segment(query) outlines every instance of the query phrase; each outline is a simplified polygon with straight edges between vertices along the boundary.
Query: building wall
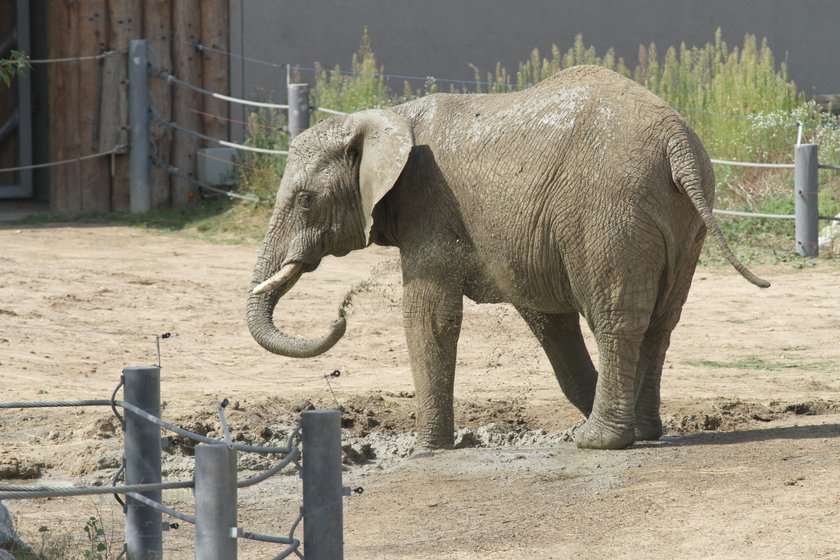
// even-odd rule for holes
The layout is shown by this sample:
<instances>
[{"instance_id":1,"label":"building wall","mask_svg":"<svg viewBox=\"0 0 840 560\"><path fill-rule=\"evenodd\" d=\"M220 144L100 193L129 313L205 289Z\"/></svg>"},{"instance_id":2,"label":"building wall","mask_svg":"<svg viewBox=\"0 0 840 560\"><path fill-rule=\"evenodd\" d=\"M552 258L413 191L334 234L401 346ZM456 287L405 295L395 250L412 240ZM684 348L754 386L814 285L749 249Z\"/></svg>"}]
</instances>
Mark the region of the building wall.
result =
<instances>
[{"instance_id":1,"label":"building wall","mask_svg":"<svg viewBox=\"0 0 840 560\"><path fill-rule=\"evenodd\" d=\"M486 74L500 62L511 71L537 47L546 54L554 44L566 51L578 33L602 55L611 46L632 68L636 64L639 45L655 42L662 56L669 45L702 45L712 40L719 26L728 45L742 45L745 33L767 38L778 61L787 60L792 79L809 95L840 92L840 70L838 62L840 7L839 0L518 0L283 0L231 0L231 50L253 58L310 67L317 61L329 69L338 64L348 69L352 53L358 49L363 30L367 26L374 52L387 73L473 80L472 63ZM232 92L282 100L285 80L283 70L231 59Z\"/></svg>"}]
</instances>

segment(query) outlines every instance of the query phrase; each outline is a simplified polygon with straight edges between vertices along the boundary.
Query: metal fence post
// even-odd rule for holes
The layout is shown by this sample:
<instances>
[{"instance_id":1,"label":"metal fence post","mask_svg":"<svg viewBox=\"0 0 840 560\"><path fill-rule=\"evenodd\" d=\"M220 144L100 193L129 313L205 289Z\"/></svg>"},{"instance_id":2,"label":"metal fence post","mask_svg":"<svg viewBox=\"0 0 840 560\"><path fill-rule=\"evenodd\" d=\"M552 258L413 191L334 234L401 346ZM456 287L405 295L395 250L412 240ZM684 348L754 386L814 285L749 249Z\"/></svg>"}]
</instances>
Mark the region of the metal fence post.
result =
<instances>
[{"instance_id":1,"label":"metal fence post","mask_svg":"<svg viewBox=\"0 0 840 560\"><path fill-rule=\"evenodd\" d=\"M794 152L795 214L795 232L796 250L800 255L814 257L818 256L819 250L818 232L819 226L818 195L818 146L814 144L797 144Z\"/></svg>"},{"instance_id":2,"label":"metal fence post","mask_svg":"<svg viewBox=\"0 0 840 560\"><path fill-rule=\"evenodd\" d=\"M195 551L195 558L199 560L235 560L237 556L237 459L236 450L222 444L199 444L195 449L196 468L195 473L195 510L196 514Z\"/></svg>"},{"instance_id":3,"label":"metal fence post","mask_svg":"<svg viewBox=\"0 0 840 560\"><path fill-rule=\"evenodd\" d=\"M151 209L149 129L148 72L148 49L146 40L133 40L130 42L128 75L129 79L129 111L130 131L129 188L131 213L148 213Z\"/></svg>"},{"instance_id":4,"label":"metal fence post","mask_svg":"<svg viewBox=\"0 0 840 560\"><path fill-rule=\"evenodd\" d=\"M160 427L127 410L125 416L125 459L126 463L125 478L126 484L161 483L161 450ZM127 560L156 560L162 558L162 514L128 496L126 500L126 526L125 535ZM136 406L157 417L160 417L160 368L153 366L134 366L123 369L125 401ZM146 497L157 502L161 502L161 490L141 493Z\"/></svg>"},{"instance_id":5,"label":"metal fence post","mask_svg":"<svg viewBox=\"0 0 840 560\"><path fill-rule=\"evenodd\" d=\"M300 84L288 84L288 114L289 144L300 133L309 128L310 120L309 91L309 84L304 83Z\"/></svg>"},{"instance_id":6,"label":"metal fence post","mask_svg":"<svg viewBox=\"0 0 840 560\"><path fill-rule=\"evenodd\" d=\"M302 412L302 448L303 452L302 475L303 480L304 550L307 560L343 560L343 514L341 468L341 421L340 412L336 410L315 410Z\"/></svg>"}]
</instances>

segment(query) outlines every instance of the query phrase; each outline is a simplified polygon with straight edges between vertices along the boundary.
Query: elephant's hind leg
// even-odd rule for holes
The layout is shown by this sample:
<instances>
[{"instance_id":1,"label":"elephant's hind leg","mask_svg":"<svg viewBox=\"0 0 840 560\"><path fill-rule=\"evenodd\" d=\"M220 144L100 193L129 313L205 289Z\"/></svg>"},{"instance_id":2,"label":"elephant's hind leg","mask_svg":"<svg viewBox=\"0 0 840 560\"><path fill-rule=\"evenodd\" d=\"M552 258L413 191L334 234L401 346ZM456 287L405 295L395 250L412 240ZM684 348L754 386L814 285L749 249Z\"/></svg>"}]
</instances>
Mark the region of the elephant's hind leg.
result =
<instances>
[{"instance_id":1,"label":"elephant's hind leg","mask_svg":"<svg viewBox=\"0 0 840 560\"><path fill-rule=\"evenodd\" d=\"M612 290L607 283L594 289L592 299L600 305L589 309L587 320L594 334L599 350L599 372L592 412L587 421L575 436L578 447L600 449L620 449L630 446L635 439L637 373L643 341L648 330L656 307L663 257L654 251L647 251L648 264L642 260L643 255L639 255L634 262L639 264L614 280ZM645 251L645 245L636 250Z\"/></svg>"},{"instance_id":2,"label":"elephant's hind leg","mask_svg":"<svg viewBox=\"0 0 840 560\"><path fill-rule=\"evenodd\" d=\"M635 417L635 441L642 441L658 440L663 435L663 428L660 416L660 387L661 377L666 351L669 345L671 329L665 328L657 328L653 327L646 334L642 343L637 371L637 379Z\"/></svg>"},{"instance_id":3,"label":"elephant's hind leg","mask_svg":"<svg viewBox=\"0 0 840 560\"><path fill-rule=\"evenodd\" d=\"M678 274L666 301L662 302L660 309L654 314L641 346L637 375L635 426L635 437L636 441L657 440L663 435L663 428L660 416L660 391L661 377L667 349L670 344L671 333L678 323L683 306L687 298L696 264L702 244L703 234L699 233L695 242L688 250L682 266L678 267Z\"/></svg>"},{"instance_id":4,"label":"elephant's hind leg","mask_svg":"<svg viewBox=\"0 0 840 560\"><path fill-rule=\"evenodd\" d=\"M583 415L587 417L591 413L597 380L597 373L587 349L581 332L579 314L575 312L562 314L549 314L518 307L517 309L543 347L562 390L571 403L580 410Z\"/></svg>"},{"instance_id":5,"label":"elephant's hind leg","mask_svg":"<svg viewBox=\"0 0 840 560\"><path fill-rule=\"evenodd\" d=\"M592 412L587 421L576 435L576 445L581 448L604 449L620 449L630 446L635 439L634 425L635 419L635 402L634 395L636 370L643 333L629 332L613 332L596 330L595 334L600 356L600 372Z\"/></svg>"}]
</instances>

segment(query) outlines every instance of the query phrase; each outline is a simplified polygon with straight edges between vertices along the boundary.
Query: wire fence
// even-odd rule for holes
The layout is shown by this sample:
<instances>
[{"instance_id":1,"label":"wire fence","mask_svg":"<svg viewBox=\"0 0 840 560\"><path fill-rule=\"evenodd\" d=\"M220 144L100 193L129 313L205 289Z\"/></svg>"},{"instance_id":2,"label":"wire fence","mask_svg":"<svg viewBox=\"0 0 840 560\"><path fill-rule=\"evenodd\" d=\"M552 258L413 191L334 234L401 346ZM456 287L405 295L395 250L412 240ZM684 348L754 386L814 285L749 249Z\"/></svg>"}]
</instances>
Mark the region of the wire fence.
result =
<instances>
[{"instance_id":1,"label":"wire fence","mask_svg":"<svg viewBox=\"0 0 840 560\"><path fill-rule=\"evenodd\" d=\"M145 421L196 442L213 445L224 445L238 451L268 454L283 454L285 458L272 467L255 476L237 481L235 486L242 488L257 484L276 474L299 458L300 452L295 442L300 429L292 431L285 446L259 446L232 442L229 431L225 429L225 441L213 438L182 428L155 415L132 403L114 398L123 382L122 379L110 399L16 402L0 402L0 409L18 409L107 406L112 407L124 431L126 419L115 412L117 407L129 412ZM181 513L139 493L154 491L195 488L195 480L152 483L81 487L51 486L47 484L30 485L0 484L0 500L68 497L113 494L129 495L156 510L181 520L196 523L196 516ZM294 536L294 531L286 538L274 537L269 541L295 545L288 552L294 552L300 543ZM228 427L223 410L228 405L225 401L216 408L222 425ZM125 457L120 471L125 471ZM119 472L114 478L114 483L119 477Z\"/></svg>"},{"instance_id":2,"label":"wire fence","mask_svg":"<svg viewBox=\"0 0 840 560\"><path fill-rule=\"evenodd\" d=\"M306 461L301 461L300 427L290 428L285 436L276 431L271 437L285 437L285 445L258 444L237 441L226 418L225 410L229 405L228 398L215 406L223 437L212 437L180 426L148 411L139 405L117 395L128 376L124 375L108 399L89 399L0 402L0 410L28 410L44 408L110 407L124 433L130 416L136 421L150 424L172 433L175 437L165 438L169 445L197 451L201 445L220 446L241 452L283 456L281 460L254 475L233 481L237 488L247 488L259 484L295 464L303 476L307 468ZM119 480L126 477L126 458L129 454L127 446L122 464L112 478L110 485L98 486L70 486L45 483L31 485L17 484L0 484L0 500L47 498L69 498L83 496L114 495L126 513L126 503L117 496L122 495L175 519L193 524L200 523L198 514L183 512L164 504L162 500L149 497L148 492L188 489L196 490L196 478L143 484L129 483L118 484ZM160 371L162 346L183 355L201 362L197 369L206 371L209 366L232 377L254 381L262 385L273 383L289 386L287 381L239 374L181 340L177 333L165 332L161 334L124 331L107 331L90 328L69 328L61 326L6 323L0 326L0 331L33 332L49 331L86 337L97 336L118 341L129 337L153 345ZM341 510L340 502L353 491L343 486L328 505L306 506L306 500L287 535L269 535L233 526L236 538L286 546L275 558L285 558L294 554L303 559L301 540L294 535L298 525L308 519L311 526L318 527L311 519ZM330 380L341 376L337 369L329 373L313 376L311 382L302 384L295 390L308 390L316 398L313 392L318 382L327 400L336 404L334 409L323 408L316 412L332 411L339 416L341 410ZM303 418L306 411L294 410L272 403L272 409L279 409L286 418ZM340 470L341 451L339 443L335 456ZM152 439L154 445L160 445L161 439L157 436ZM126 544L130 541L128 520ZM336 427L340 432L340 422L335 422ZM200 468L197 457L196 469ZM334 525L328 530L335 531Z\"/></svg>"},{"instance_id":3,"label":"wire fence","mask_svg":"<svg viewBox=\"0 0 840 560\"><path fill-rule=\"evenodd\" d=\"M216 137L194 129L164 117L152 101L149 106L150 120L172 133L178 132L193 138L242 153L288 157L288 149L263 147ZM241 98L217 92L198 86L178 77L150 60L148 77L163 80L172 86L230 104L249 108L291 113L290 105ZM181 169L169 162L161 155L149 155L149 164L162 169L169 175L185 181L203 193L212 193L252 203L268 205L272 202L255 194L238 192L197 178L193 170ZM291 68L327 74L339 72L343 75L360 75L359 71L343 71L268 61L216 48L193 41L184 41L198 51L214 52L232 58L286 71L287 87L291 87L289 83ZM108 156L112 157L129 152L129 146L120 143L107 150L62 160L0 169L1 174L77 163L91 159ZM372 72L372 77L413 81L420 80L479 86L488 84L473 80L459 80L434 77L378 72ZM93 55L28 61L35 65L99 60L116 56L126 56L126 51L108 51ZM795 163L750 162L721 159L711 159L717 165L771 169L795 169ZM794 215L715 209L716 214L746 218L769 219L796 219ZM231 118L194 108L193 112L200 112L204 118L237 123L249 128L260 124ZM716 113L694 108L680 108L685 112L708 114L723 118L751 118L748 116ZM347 115L345 111L324 107L315 107L310 104L307 110L335 116ZM834 124L805 124L801 122L780 123L780 125L798 127L800 133L797 142L801 140L802 129L806 127L826 126L837 128ZM245 161L236 158L223 164L239 170L255 170ZM818 163L818 169L840 171L840 165ZM818 216L819 220L840 221L836 216Z\"/></svg>"},{"instance_id":4,"label":"wire fence","mask_svg":"<svg viewBox=\"0 0 840 560\"><path fill-rule=\"evenodd\" d=\"M235 480L236 488L244 488L256 485L275 475L293 463L301 468L299 440L300 427L291 431L284 446L261 446L234 442L224 412L228 404L227 398L215 408L224 431L224 439L212 438L181 427L167 421L128 401L114 398L125 380L130 380L135 374L132 370L142 368L126 368L122 379L109 399L9 402L0 402L0 410L21 409L111 406L125 433L131 432L131 426L126 426L127 416L121 416L115 409L120 408L139 419L198 443L219 446L232 450L254 453L284 455L283 459L264 471L247 478ZM126 473L126 465L130 450L127 446L122 465L109 486L70 487L46 484L27 485L17 484L0 484L0 500L48 498L62 498L114 494L128 516L126 544L122 553L134 557L145 550L131 550L131 530L141 530L131 525L130 510L118 495L124 495L151 509L179 520L200 526L211 522L203 519L197 507L196 514L181 512L149 497L148 493L179 489L192 489L197 492L196 479L164 482L116 484L121 475ZM298 525L306 518L312 519L335 507L322 506L307 509L305 503L287 536L276 536L247 531L235 525L235 504L234 509L234 526L221 539L234 537L287 546L276 558L285 558L293 554L303 559L300 549L301 541L294 536ZM208 543L201 544L197 531L197 551L203 546L216 546ZM152 445L160 443L158 437L152 437ZM196 494L196 502L207 498ZM340 496L350 495L348 491L341 490ZM141 454L145 461L147 449ZM340 463L340 445L337 456ZM201 468L197 461L196 470ZM147 382L133 381L139 384Z\"/></svg>"}]
</instances>

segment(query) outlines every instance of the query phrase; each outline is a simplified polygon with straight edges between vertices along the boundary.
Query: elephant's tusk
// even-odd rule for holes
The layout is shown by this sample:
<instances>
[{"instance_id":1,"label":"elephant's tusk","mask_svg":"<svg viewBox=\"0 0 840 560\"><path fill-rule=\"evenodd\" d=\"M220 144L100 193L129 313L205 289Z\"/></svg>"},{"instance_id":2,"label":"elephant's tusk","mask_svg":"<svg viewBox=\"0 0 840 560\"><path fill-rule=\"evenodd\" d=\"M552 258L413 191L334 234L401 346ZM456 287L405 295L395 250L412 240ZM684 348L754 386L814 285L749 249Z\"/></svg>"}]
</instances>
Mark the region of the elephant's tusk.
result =
<instances>
[{"instance_id":1,"label":"elephant's tusk","mask_svg":"<svg viewBox=\"0 0 840 560\"><path fill-rule=\"evenodd\" d=\"M288 263L281 268L278 272L265 281L256 286L253 290L252 293L256 295L269 292L282 285L299 272L302 266L302 263Z\"/></svg>"}]
</instances>

